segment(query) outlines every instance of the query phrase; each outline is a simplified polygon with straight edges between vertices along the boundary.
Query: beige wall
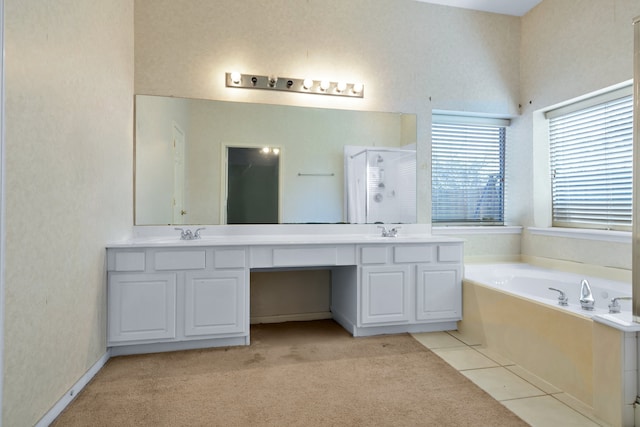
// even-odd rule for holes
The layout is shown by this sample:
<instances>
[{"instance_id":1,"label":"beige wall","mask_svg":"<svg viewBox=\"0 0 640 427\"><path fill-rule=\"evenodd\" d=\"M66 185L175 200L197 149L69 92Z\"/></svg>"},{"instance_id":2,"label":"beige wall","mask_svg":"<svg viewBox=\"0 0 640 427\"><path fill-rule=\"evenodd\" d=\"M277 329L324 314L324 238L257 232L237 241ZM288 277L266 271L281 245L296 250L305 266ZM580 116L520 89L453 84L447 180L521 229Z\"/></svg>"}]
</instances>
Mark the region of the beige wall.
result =
<instances>
[{"instance_id":1,"label":"beige wall","mask_svg":"<svg viewBox=\"0 0 640 427\"><path fill-rule=\"evenodd\" d=\"M548 203L545 199L549 194L545 183L548 179L543 140L533 136L540 131L533 126L534 111L629 80L633 75L633 32L632 19L640 14L640 2L633 0L545 0L522 18L520 63L522 115L514 122L513 131L514 138L508 151L509 168L518 172L510 175L509 216L526 226L549 226ZM582 239L558 239L524 233L522 246L523 256L554 258L631 270L631 244L612 244Z\"/></svg>"},{"instance_id":2,"label":"beige wall","mask_svg":"<svg viewBox=\"0 0 640 427\"><path fill-rule=\"evenodd\" d=\"M631 271L631 243L597 240L592 240L581 238L572 238L564 236L551 236L532 233L525 229L522 238L522 256L527 257L538 257L542 263L545 259L566 261L570 263L588 264L595 266L609 267L626 271Z\"/></svg>"},{"instance_id":3,"label":"beige wall","mask_svg":"<svg viewBox=\"0 0 640 427\"><path fill-rule=\"evenodd\" d=\"M35 424L106 351L105 244L130 232L132 220L133 44L133 6L129 0L69 0L63 1L5 0L6 70L6 282L3 426L26 426Z\"/></svg>"},{"instance_id":4,"label":"beige wall","mask_svg":"<svg viewBox=\"0 0 640 427\"><path fill-rule=\"evenodd\" d=\"M287 271L260 271L251 273L250 306L251 323L259 323L280 322L292 319L299 320L307 320L331 317L330 304L331 294L330 283L332 274L330 270L304 270L291 274ZM304 288L304 292L297 292L293 290Z\"/></svg>"}]
</instances>

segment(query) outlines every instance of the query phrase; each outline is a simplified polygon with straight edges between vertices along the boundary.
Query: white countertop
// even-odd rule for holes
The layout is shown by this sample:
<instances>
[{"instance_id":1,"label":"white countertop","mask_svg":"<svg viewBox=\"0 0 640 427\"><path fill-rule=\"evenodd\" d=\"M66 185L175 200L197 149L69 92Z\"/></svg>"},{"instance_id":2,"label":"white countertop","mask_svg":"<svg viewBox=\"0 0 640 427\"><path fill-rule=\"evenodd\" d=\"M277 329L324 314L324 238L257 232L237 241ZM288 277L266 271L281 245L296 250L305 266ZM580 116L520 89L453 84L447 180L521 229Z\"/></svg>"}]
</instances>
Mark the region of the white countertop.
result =
<instances>
[{"instance_id":1,"label":"white countertop","mask_svg":"<svg viewBox=\"0 0 640 427\"><path fill-rule=\"evenodd\" d=\"M141 236L118 242L110 242L106 248L164 247L234 246L277 245L312 245L361 244L397 244L420 243L455 243L464 241L459 238L444 236L434 236L430 234L422 234L400 235L396 237L384 237L377 235L355 234L257 234L253 235L204 235L201 239L187 240L181 240L179 235L171 236Z\"/></svg>"},{"instance_id":2,"label":"white countertop","mask_svg":"<svg viewBox=\"0 0 640 427\"><path fill-rule=\"evenodd\" d=\"M464 242L461 238L442 235L432 235L430 224L383 224L387 230L394 228L398 229L398 237L381 237L380 224L266 224L262 225L223 225L145 226L134 226L131 237L118 241L109 242L106 248L177 247L227 246L284 245L327 245L370 244L449 243ZM200 228L201 239L189 240L181 240L177 226L193 232Z\"/></svg>"}]
</instances>

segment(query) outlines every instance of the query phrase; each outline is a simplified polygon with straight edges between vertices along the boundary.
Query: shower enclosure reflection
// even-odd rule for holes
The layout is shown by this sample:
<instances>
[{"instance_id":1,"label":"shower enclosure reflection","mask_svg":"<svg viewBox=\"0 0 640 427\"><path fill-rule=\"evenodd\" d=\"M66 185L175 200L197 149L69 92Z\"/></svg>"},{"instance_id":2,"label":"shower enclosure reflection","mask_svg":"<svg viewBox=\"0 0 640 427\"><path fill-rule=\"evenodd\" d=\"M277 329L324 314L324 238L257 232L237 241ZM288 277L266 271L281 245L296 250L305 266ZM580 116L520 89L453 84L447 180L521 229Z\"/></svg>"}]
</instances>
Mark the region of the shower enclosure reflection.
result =
<instances>
[{"instance_id":1,"label":"shower enclosure reflection","mask_svg":"<svg viewBox=\"0 0 640 427\"><path fill-rule=\"evenodd\" d=\"M363 147L345 146L345 203L348 223L416 223L416 149L403 149L388 147Z\"/></svg>"}]
</instances>

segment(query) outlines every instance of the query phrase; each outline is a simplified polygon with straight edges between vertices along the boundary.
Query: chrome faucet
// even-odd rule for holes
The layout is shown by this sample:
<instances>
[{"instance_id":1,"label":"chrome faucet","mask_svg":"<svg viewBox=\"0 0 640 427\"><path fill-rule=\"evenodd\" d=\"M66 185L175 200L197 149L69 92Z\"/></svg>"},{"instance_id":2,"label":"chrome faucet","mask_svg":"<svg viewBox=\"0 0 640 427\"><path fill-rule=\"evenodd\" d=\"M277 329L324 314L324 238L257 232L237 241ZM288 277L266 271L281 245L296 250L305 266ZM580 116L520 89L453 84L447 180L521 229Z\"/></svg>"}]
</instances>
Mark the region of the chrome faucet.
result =
<instances>
[{"instance_id":1,"label":"chrome faucet","mask_svg":"<svg viewBox=\"0 0 640 427\"><path fill-rule=\"evenodd\" d=\"M587 310L594 310L595 299L594 298L589 284L587 280L583 279L581 283L580 300L581 305L582 309Z\"/></svg>"},{"instance_id":2,"label":"chrome faucet","mask_svg":"<svg viewBox=\"0 0 640 427\"><path fill-rule=\"evenodd\" d=\"M398 231L401 227L398 226L388 230L383 226L379 226L377 227L382 229L382 233L381 236L384 237L397 237Z\"/></svg>"},{"instance_id":3,"label":"chrome faucet","mask_svg":"<svg viewBox=\"0 0 640 427\"><path fill-rule=\"evenodd\" d=\"M618 301L623 300L632 300L632 297L615 297L611 299L611 303L608 305L609 309L609 313L620 313L621 309L621 307Z\"/></svg>"},{"instance_id":4,"label":"chrome faucet","mask_svg":"<svg viewBox=\"0 0 640 427\"><path fill-rule=\"evenodd\" d=\"M191 231L193 230L176 227L175 230L177 230L181 232L180 239L183 240L190 240L199 239L201 238L200 231L206 229L204 228L200 228L196 229L195 233Z\"/></svg>"},{"instance_id":5,"label":"chrome faucet","mask_svg":"<svg viewBox=\"0 0 640 427\"><path fill-rule=\"evenodd\" d=\"M567 306L568 304L568 298L565 293L564 291L554 288L550 287L547 289L559 292L558 300L558 304L562 306Z\"/></svg>"},{"instance_id":6,"label":"chrome faucet","mask_svg":"<svg viewBox=\"0 0 640 427\"><path fill-rule=\"evenodd\" d=\"M191 230L189 229L185 229L177 227L174 229L177 230L181 232L180 239L183 240L193 240L194 236Z\"/></svg>"}]
</instances>

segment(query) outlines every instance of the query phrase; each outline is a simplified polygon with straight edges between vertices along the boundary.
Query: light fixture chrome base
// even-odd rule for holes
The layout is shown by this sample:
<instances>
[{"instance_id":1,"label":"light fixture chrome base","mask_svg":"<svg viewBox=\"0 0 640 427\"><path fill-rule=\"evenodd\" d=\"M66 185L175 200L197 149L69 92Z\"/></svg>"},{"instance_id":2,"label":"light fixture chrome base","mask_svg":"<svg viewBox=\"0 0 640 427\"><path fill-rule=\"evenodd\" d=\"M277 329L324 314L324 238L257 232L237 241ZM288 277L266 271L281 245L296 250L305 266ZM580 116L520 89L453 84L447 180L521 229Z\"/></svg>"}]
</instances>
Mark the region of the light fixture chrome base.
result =
<instances>
[{"instance_id":1,"label":"light fixture chrome base","mask_svg":"<svg viewBox=\"0 0 640 427\"><path fill-rule=\"evenodd\" d=\"M253 89L273 90L302 93L363 98L364 94L364 88L363 84L334 82L274 76L265 76L250 74L226 73L225 77L226 87Z\"/></svg>"}]
</instances>

